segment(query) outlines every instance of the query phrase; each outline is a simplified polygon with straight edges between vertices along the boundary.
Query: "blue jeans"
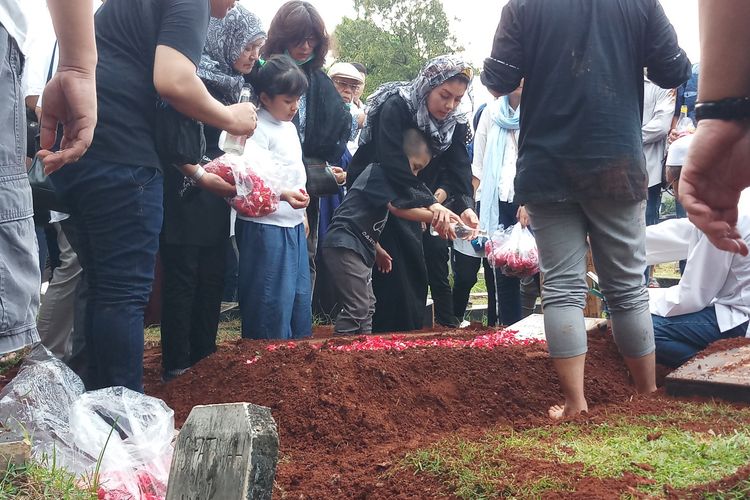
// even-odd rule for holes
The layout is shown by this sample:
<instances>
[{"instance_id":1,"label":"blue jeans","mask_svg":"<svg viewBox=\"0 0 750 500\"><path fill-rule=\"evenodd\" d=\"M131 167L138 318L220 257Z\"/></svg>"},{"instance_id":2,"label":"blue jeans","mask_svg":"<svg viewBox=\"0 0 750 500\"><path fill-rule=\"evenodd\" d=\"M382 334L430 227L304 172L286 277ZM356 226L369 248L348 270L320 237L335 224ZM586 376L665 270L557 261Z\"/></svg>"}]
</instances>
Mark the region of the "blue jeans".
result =
<instances>
[{"instance_id":1,"label":"blue jeans","mask_svg":"<svg viewBox=\"0 0 750 500\"><path fill-rule=\"evenodd\" d=\"M680 366L713 342L722 339L745 336L748 328L747 322L725 332L720 331L716 317L715 308L711 306L698 312L671 317L663 317L652 314L656 347L656 359L659 363L673 367Z\"/></svg>"},{"instance_id":2,"label":"blue jeans","mask_svg":"<svg viewBox=\"0 0 750 500\"><path fill-rule=\"evenodd\" d=\"M306 236L303 223L291 228L258 223L237 219L235 229L237 245L239 250L239 303L242 321L242 337L253 339L297 339L312 335L312 296Z\"/></svg>"},{"instance_id":3,"label":"blue jeans","mask_svg":"<svg viewBox=\"0 0 750 500\"><path fill-rule=\"evenodd\" d=\"M9 35L4 27L0 24L0 355L16 350L40 340L35 323L39 305L40 275L37 244L34 229L32 196L25 167L26 137L25 109L20 85L21 79L21 54L16 43Z\"/></svg>"},{"instance_id":4,"label":"blue jeans","mask_svg":"<svg viewBox=\"0 0 750 500\"><path fill-rule=\"evenodd\" d=\"M92 389L114 386L124 386L133 390L142 391L144 337L143 332L144 314L153 282L155 262L163 216L163 178L161 172L155 168L136 166L84 158L77 163L66 166L51 176L58 193L71 209L71 214L78 233L79 243L78 254L89 288L84 329L89 356L87 388Z\"/></svg>"}]
</instances>

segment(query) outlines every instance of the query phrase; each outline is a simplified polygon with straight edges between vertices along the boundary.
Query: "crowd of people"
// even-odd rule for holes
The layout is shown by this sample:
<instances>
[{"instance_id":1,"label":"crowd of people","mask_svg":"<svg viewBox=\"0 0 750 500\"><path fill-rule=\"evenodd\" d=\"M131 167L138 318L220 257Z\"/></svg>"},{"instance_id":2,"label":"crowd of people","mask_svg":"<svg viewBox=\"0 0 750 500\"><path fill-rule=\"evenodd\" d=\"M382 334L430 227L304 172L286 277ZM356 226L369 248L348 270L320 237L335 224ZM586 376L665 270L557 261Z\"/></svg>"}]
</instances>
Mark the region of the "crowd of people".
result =
<instances>
[{"instance_id":1,"label":"crowd of people","mask_svg":"<svg viewBox=\"0 0 750 500\"><path fill-rule=\"evenodd\" d=\"M80 373L89 389L117 386L143 391L144 312L152 292L160 295L163 380L173 380L215 350L222 298L237 296L245 339L299 339L312 336L313 314L332 319L337 336L422 329L429 288L437 324L460 327L479 268L484 265L489 298L488 325L511 325L532 312L541 295L547 343L565 401L548 412L553 419L584 412L586 256L590 249L611 317L613 335L639 392L655 391L655 361L677 366L714 340L747 334L750 311L749 216L746 188L750 183L750 62L737 53L738 68L727 61L739 49L729 35L748 38L740 19L750 19L750 8L740 0L719 7L702 5L701 69L689 62L658 0L575 1L510 0L505 7L480 79L496 99L472 113L466 102L475 75L471 65L457 54L431 58L411 81L386 83L363 97L367 68L353 60L326 66L330 37L320 13L307 1L289 0L267 25L235 0L107 0L92 6L91 0L46 0L54 27L29 17L46 36L32 37L19 0L0 0L0 40L5 48L0 84L6 90L0 183L0 353L10 352L39 341ZM283 179L277 187L278 207L257 217L235 212L226 201L238 188L206 165L237 146L248 163L262 156L272 158ZM509 277L488 265L478 237L517 224L530 229L536 239L542 276ZM39 292L44 263L38 252L33 215L54 244L58 261L39 309ZM649 265L684 259L683 280L675 287L659 289ZM658 223L664 185L678 195L689 217ZM56 194L46 205L32 196L28 170L43 169ZM39 144L26 140L25 115L39 123ZM158 254L162 270L162 287L152 290ZM695 125L687 134L680 126L683 107Z\"/></svg>"}]
</instances>

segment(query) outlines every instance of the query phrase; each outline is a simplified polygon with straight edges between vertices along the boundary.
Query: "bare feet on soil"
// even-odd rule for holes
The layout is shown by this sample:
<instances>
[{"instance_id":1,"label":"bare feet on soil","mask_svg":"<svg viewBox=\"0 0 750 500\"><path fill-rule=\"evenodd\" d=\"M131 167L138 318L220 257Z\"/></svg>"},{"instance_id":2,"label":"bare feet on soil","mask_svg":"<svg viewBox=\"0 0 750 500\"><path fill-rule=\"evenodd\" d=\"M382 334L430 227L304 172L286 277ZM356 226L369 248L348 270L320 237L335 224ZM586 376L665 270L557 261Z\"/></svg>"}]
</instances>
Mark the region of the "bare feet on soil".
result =
<instances>
[{"instance_id":1,"label":"bare feet on soil","mask_svg":"<svg viewBox=\"0 0 750 500\"><path fill-rule=\"evenodd\" d=\"M554 420L558 420L562 419L566 417L574 416L579 414L588 412L588 407L585 401L583 405L564 404L566 405L554 405L549 408L548 413L549 417Z\"/></svg>"}]
</instances>

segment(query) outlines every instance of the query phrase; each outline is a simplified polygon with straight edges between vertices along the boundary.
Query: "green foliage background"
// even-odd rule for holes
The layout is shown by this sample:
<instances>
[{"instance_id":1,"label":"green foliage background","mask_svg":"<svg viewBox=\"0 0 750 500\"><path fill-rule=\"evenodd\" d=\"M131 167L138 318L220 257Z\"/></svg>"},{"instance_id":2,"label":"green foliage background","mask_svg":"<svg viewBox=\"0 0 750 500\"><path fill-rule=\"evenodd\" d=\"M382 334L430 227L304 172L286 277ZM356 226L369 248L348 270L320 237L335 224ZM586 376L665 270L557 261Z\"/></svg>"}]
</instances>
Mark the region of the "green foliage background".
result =
<instances>
[{"instance_id":1,"label":"green foliage background","mask_svg":"<svg viewBox=\"0 0 750 500\"><path fill-rule=\"evenodd\" d=\"M354 19L345 17L333 32L333 50L337 60L363 63L369 71L364 96L368 95L382 83L413 79L428 59L439 55L459 52L464 49L459 46L455 36L451 33L449 20L439 0L354 0L356 15Z\"/></svg>"}]
</instances>

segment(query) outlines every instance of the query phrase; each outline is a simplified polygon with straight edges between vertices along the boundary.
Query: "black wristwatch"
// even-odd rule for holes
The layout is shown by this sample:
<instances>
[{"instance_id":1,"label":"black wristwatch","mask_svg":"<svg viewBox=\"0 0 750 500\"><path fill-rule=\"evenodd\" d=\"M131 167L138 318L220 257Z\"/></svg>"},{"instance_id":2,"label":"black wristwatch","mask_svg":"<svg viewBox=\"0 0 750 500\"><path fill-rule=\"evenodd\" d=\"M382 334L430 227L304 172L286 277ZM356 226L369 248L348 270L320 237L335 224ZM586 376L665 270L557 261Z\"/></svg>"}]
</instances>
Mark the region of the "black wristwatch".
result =
<instances>
[{"instance_id":1,"label":"black wristwatch","mask_svg":"<svg viewBox=\"0 0 750 500\"><path fill-rule=\"evenodd\" d=\"M732 120L739 120L750 119L750 97L742 97L738 98L730 98L714 101L697 102L695 106L695 111L696 121L707 119Z\"/></svg>"}]
</instances>

